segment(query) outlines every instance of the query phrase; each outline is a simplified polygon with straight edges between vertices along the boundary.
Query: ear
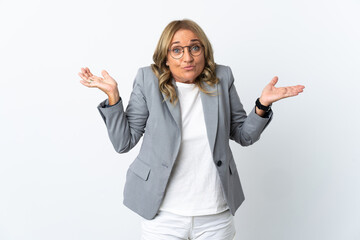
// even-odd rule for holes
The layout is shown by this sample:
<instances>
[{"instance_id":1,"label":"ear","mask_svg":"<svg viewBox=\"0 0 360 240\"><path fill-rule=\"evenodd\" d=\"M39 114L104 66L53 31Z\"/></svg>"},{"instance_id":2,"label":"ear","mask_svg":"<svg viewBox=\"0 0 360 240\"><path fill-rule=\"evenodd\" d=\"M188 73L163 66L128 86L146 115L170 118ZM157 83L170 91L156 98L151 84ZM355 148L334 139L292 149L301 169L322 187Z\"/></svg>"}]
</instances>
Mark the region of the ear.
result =
<instances>
[{"instance_id":1,"label":"ear","mask_svg":"<svg viewBox=\"0 0 360 240\"><path fill-rule=\"evenodd\" d=\"M169 66L168 61L166 61L166 66Z\"/></svg>"}]
</instances>

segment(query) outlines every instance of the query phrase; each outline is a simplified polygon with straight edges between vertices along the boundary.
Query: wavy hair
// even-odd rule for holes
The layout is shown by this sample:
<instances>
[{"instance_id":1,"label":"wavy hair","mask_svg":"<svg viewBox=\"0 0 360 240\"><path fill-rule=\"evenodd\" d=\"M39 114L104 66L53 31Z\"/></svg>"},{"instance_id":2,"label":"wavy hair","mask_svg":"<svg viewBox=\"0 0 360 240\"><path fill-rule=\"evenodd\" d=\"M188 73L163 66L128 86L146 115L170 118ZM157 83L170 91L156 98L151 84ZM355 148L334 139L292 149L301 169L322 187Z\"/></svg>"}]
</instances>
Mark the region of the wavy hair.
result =
<instances>
[{"instance_id":1,"label":"wavy hair","mask_svg":"<svg viewBox=\"0 0 360 240\"><path fill-rule=\"evenodd\" d=\"M204 52L205 64L204 68L202 72L193 82L199 87L199 90L207 94L213 93L206 90L203 85L204 82L212 86L218 83L219 80L216 75L216 65L214 61L213 54L213 50L210 42L204 32L196 22L186 19L183 20L176 20L171 22L166 26L161 35L154 53L153 58L154 63L151 64L152 70L157 77L159 81L159 88L162 93L165 94L166 98L165 100L170 99L171 104L175 105L178 100L175 88L172 83L172 76L171 72L169 68L166 64L168 54L168 50L172 39L174 35L178 30L183 29L189 30L193 32L199 39L201 43L204 47Z\"/></svg>"}]
</instances>

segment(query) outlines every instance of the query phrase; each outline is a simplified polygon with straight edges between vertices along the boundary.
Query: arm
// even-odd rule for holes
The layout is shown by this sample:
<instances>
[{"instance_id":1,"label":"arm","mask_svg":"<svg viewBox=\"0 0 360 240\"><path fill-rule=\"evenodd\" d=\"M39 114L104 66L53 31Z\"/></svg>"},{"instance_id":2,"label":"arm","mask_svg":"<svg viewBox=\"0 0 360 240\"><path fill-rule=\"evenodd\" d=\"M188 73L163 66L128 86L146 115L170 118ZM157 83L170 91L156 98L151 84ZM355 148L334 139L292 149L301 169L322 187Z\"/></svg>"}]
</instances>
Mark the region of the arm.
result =
<instances>
[{"instance_id":1,"label":"arm","mask_svg":"<svg viewBox=\"0 0 360 240\"><path fill-rule=\"evenodd\" d=\"M304 86L302 85L283 87L276 88L275 86L278 81L278 77L276 75L270 82L270 83L266 85L262 92L261 96L259 100L261 104L265 106L269 106L273 103L279 100L289 97L297 96L299 93L303 92ZM266 113L266 112L256 107L256 112L258 115L263 117Z\"/></svg>"},{"instance_id":2,"label":"arm","mask_svg":"<svg viewBox=\"0 0 360 240\"><path fill-rule=\"evenodd\" d=\"M148 115L148 111L145 97L142 91L143 88L144 78L142 69L139 69L133 85L133 90L126 111L124 111L123 103L118 90L116 81L112 78L109 75L105 70L102 72L103 78L92 75L87 67L86 69L82 69L82 73L78 74L82 77L82 84L88 87L94 87L98 88L108 95L108 98L102 102L97 107L107 127L109 137L116 151L120 153L128 152L130 150L135 146L141 137L143 135Z\"/></svg>"},{"instance_id":3,"label":"arm","mask_svg":"<svg viewBox=\"0 0 360 240\"><path fill-rule=\"evenodd\" d=\"M244 146L251 145L259 139L262 132L270 122L273 114L271 109L268 113L256 107L254 107L250 114L246 118L246 114L241 104L234 85L234 80L230 67L229 69L230 83L229 96L230 94L231 116L231 129L230 138L234 140ZM276 75L265 87L262 92L260 99L260 103L265 106L269 106L275 102L282 99L289 97L297 96L299 93L303 92L304 86L300 85L285 87L276 88L275 85L278 81L278 77Z\"/></svg>"},{"instance_id":4,"label":"arm","mask_svg":"<svg viewBox=\"0 0 360 240\"><path fill-rule=\"evenodd\" d=\"M254 107L248 116L245 111L237 93L234 83L234 78L230 68L228 68L228 72L230 80L229 91L230 112L231 116L230 138L243 146L248 146L254 143L259 139L261 134L266 127L270 123L273 114L271 110L266 117L262 117L257 114Z\"/></svg>"},{"instance_id":5,"label":"arm","mask_svg":"<svg viewBox=\"0 0 360 240\"><path fill-rule=\"evenodd\" d=\"M143 73L141 69L138 72L133 85L133 89L126 111L124 111L123 104L121 99L113 106L106 108L105 107L107 100L106 100L99 104L98 108L107 128L109 137L116 151L120 153L128 152L130 150L134 147L142 136L145 128L149 112L148 111L145 97L142 92L143 86Z\"/></svg>"}]
</instances>

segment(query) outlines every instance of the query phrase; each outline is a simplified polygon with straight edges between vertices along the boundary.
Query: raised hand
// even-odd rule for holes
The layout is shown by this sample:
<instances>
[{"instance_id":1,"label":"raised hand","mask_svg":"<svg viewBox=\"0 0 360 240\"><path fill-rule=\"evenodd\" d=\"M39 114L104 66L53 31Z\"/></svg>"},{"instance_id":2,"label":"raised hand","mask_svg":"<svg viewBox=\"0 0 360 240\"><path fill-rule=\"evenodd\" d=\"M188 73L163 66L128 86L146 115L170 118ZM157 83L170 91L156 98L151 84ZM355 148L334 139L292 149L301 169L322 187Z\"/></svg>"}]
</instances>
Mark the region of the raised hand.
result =
<instances>
[{"instance_id":1,"label":"raised hand","mask_svg":"<svg viewBox=\"0 0 360 240\"><path fill-rule=\"evenodd\" d=\"M268 85L266 85L262 92L260 99L260 103L263 105L268 106L273 103L281 99L295 96L302 92L305 87L303 85L299 85L286 87L278 87L280 88L275 87L275 86L278 81L278 77L276 75L270 82Z\"/></svg>"},{"instance_id":2,"label":"raised hand","mask_svg":"<svg viewBox=\"0 0 360 240\"><path fill-rule=\"evenodd\" d=\"M83 79L79 82L87 87L93 88L95 87L99 89L109 96L109 104L112 105L116 103L119 99L120 98L117 86L117 82L109 75L107 71L103 70L102 69L101 75L102 73L103 78L94 75L90 72L89 68L85 67L87 68L81 68L81 72L77 74Z\"/></svg>"}]
</instances>

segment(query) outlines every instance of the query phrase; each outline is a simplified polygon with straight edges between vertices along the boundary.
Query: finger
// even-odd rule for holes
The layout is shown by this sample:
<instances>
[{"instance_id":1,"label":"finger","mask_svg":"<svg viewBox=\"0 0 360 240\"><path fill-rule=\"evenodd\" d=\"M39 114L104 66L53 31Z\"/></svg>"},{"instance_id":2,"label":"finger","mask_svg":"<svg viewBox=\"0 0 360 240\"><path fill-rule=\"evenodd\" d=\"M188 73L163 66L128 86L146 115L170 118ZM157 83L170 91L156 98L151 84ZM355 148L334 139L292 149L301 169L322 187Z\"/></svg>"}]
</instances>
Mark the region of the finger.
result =
<instances>
[{"instance_id":1,"label":"finger","mask_svg":"<svg viewBox=\"0 0 360 240\"><path fill-rule=\"evenodd\" d=\"M87 87L96 87L93 82L94 81L90 81L80 80L80 83Z\"/></svg>"},{"instance_id":2,"label":"finger","mask_svg":"<svg viewBox=\"0 0 360 240\"><path fill-rule=\"evenodd\" d=\"M81 72L87 79L89 76L85 68L81 68Z\"/></svg>"},{"instance_id":3,"label":"finger","mask_svg":"<svg viewBox=\"0 0 360 240\"><path fill-rule=\"evenodd\" d=\"M84 67L86 68L82 68L82 72L86 77L90 77L94 75L90 72L90 71L88 67Z\"/></svg>"},{"instance_id":4,"label":"finger","mask_svg":"<svg viewBox=\"0 0 360 240\"><path fill-rule=\"evenodd\" d=\"M96 82L101 81L104 79L102 78L94 75L88 78L88 80L98 81Z\"/></svg>"},{"instance_id":5,"label":"finger","mask_svg":"<svg viewBox=\"0 0 360 240\"><path fill-rule=\"evenodd\" d=\"M102 70L102 72L101 73L104 78L106 78L110 77L110 76L106 70Z\"/></svg>"},{"instance_id":6,"label":"finger","mask_svg":"<svg viewBox=\"0 0 360 240\"><path fill-rule=\"evenodd\" d=\"M304 87L300 86L296 86L295 88L295 92L296 91L299 93L303 92Z\"/></svg>"},{"instance_id":7,"label":"finger","mask_svg":"<svg viewBox=\"0 0 360 240\"><path fill-rule=\"evenodd\" d=\"M270 85L275 86L275 85L278 81L278 77L276 76L270 81Z\"/></svg>"},{"instance_id":8,"label":"finger","mask_svg":"<svg viewBox=\"0 0 360 240\"><path fill-rule=\"evenodd\" d=\"M85 69L89 75L89 76L93 76L93 74L91 73L89 68L87 66Z\"/></svg>"},{"instance_id":9,"label":"finger","mask_svg":"<svg viewBox=\"0 0 360 240\"><path fill-rule=\"evenodd\" d=\"M298 85L296 86L299 90L300 88L302 92L305 87L306 86L301 85Z\"/></svg>"},{"instance_id":10,"label":"finger","mask_svg":"<svg viewBox=\"0 0 360 240\"><path fill-rule=\"evenodd\" d=\"M293 86L291 87L287 87L286 90L287 90L285 96L286 94L286 97L296 96L297 95L302 92L303 92L303 87L301 86Z\"/></svg>"},{"instance_id":11,"label":"finger","mask_svg":"<svg viewBox=\"0 0 360 240\"><path fill-rule=\"evenodd\" d=\"M293 86L292 85L291 90L298 93L303 92L303 90L305 87L301 85L296 85L298 86Z\"/></svg>"},{"instance_id":12,"label":"finger","mask_svg":"<svg viewBox=\"0 0 360 240\"><path fill-rule=\"evenodd\" d=\"M89 78L85 76L84 73L78 73L79 76L85 81L90 81L87 79Z\"/></svg>"}]
</instances>

